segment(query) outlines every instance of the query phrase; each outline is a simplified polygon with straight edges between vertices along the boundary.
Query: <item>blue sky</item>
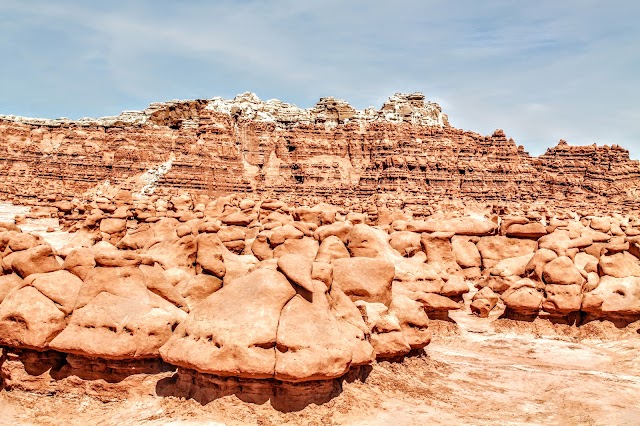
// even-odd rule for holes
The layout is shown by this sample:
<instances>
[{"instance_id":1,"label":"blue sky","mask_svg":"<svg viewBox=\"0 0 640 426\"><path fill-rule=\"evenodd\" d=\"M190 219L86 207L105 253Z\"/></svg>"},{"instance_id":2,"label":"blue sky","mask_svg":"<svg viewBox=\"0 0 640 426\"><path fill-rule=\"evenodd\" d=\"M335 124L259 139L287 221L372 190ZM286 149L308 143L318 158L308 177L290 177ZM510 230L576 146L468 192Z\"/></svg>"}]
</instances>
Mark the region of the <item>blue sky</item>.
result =
<instances>
[{"instance_id":1,"label":"blue sky","mask_svg":"<svg viewBox=\"0 0 640 426\"><path fill-rule=\"evenodd\" d=\"M251 90L263 99L276 98L308 108L324 95L342 98L359 108L377 106L393 93L420 91L443 106L454 126L487 134L500 127L535 156L564 137L571 144L619 144L630 150L634 159L640 156L640 2L575 0L533 1L472 0L316 1L196 1L23 1L0 0L0 113L52 118L114 115L127 109L142 109L152 102L173 99L228 97Z\"/></svg>"}]
</instances>

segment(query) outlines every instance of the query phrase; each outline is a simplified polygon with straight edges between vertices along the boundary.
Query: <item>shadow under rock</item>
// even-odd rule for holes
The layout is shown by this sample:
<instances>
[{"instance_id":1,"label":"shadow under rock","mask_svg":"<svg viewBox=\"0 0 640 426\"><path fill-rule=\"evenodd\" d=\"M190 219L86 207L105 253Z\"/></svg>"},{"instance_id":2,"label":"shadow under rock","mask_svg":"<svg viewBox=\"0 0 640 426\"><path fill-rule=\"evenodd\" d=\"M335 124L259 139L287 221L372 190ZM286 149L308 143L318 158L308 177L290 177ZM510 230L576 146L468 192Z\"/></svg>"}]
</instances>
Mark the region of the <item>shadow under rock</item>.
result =
<instances>
[{"instance_id":1,"label":"shadow under rock","mask_svg":"<svg viewBox=\"0 0 640 426\"><path fill-rule=\"evenodd\" d=\"M176 370L175 366L166 363L158 358L138 359L110 360L98 358L92 358L70 354L66 354L65 362L59 369L51 370L51 377L56 380L61 380L70 376L75 376L86 381L103 380L111 384L121 382L131 376L141 374L152 375Z\"/></svg>"},{"instance_id":2,"label":"shadow under rock","mask_svg":"<svg viewBox=\"0 0 640 426\"><path fill-rule=\"evenodd\" d=\"M205 405L222 397L234 395L243 402L258 404L269 402L273 408L281 412L292 412L299 411L312 404L320 405L328 402L340 394L343 389L343 384L358 381L364 382L372 370L371 366L353 367L349 372L337 379L304 382L298 383L285 382L273 379L250 379L231 377L224 377L201 373L189 369L179 368L177 372L170 377L159 380L156 386L156 393L160 396L171 396L194 400L201 404Z\"/></svg>"}]
</instances>

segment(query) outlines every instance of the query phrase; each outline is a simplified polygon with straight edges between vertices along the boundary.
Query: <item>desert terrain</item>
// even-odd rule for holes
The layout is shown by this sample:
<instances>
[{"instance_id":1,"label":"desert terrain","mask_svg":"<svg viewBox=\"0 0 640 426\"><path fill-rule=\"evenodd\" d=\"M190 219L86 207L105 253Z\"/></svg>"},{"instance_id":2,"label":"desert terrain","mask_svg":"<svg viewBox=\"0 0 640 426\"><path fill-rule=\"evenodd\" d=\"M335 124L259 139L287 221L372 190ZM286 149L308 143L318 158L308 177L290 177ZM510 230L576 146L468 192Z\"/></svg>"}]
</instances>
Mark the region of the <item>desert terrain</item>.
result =
<instances>
[{"instance_id":1,"label":"desert terrain","mask_svg":"<svg viewBox=\"0 0 640 426\"><path fill-rule=\"evenodd\" d=\"M564 141L535 158L498 129L490 137L452 127L441 108L417 93L392 95L380 109L357 110L344 101L325 97L309 110L246 93L233 98L157 103L142 111L97 119L55 120L0 116L0 385L0 424L230 424L390 424L631 425L640 423L640 197L640 164L621 146L573 146Z\"/></svg>"}]
</instances>

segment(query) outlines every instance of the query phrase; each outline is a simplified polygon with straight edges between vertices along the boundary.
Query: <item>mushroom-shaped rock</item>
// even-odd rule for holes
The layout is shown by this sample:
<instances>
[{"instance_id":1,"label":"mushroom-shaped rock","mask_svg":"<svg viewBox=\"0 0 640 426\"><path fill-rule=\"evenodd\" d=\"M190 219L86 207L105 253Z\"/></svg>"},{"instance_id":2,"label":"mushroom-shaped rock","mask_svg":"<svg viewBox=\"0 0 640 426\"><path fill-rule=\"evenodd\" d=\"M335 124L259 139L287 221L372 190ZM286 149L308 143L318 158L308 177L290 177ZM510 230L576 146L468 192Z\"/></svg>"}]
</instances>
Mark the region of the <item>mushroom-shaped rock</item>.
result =
<instances>
[{"instance_id":1,"label":"mushroom-shaped rock","mask_svg":"<svg viewBox=\"0 0 640 426\"><path fill-rule=\"evenodd\" d=\"M519 316L533 316L538 314L544 298L543 294L536 289L535 284L531 280L523 279L513 285L503 293L502 297L503 301L510 312L504 312L508 317L510 313L515 313Z\"/></svg>"},{"instance_id":2,"label":"mushroom-shaped rock","mask_svg":"<svg viewBox=\"0 0 640 426\"><path fill-rule=\"evenodd\" d=\"M196 306L179 326L169 340L159 351L166 362L203 373L250 378L270 378L274 376L276 364L276 343L278 324L283 307L297 294L284 275L276 271L264 268L255 271L243 277L231 281Z\"/></svg>"},{"instance_id":3,"label":"mushroom-shaped rock","mask_svg":"<svg viewBox=\"0 0 640 426\"><path fill-rule=\"evenodd\" d=\"M311 302L300 295L294 296L285 306L282 311L279 322L276 341L276 350L275 379L293 382L315 380L324 380L342 376L348 369L352 361L352 350L351 346L342 332L337 320L331 312L329 302L324 293L314 293Z\"/></svg>"}]
</instances>

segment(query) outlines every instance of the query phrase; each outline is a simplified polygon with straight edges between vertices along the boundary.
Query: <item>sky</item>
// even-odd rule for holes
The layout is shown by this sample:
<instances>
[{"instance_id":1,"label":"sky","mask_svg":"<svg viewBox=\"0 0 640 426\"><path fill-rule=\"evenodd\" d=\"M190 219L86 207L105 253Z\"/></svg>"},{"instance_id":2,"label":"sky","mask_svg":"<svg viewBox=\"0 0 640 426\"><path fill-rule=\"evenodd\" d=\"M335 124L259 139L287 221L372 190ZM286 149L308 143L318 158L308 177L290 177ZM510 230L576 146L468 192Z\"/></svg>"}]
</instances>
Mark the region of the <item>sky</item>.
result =
<instances>
[{"instance_id":1,"label":"sky","mask_svg":"<svg viewBox=\"0 0 640 426\"><path fill-rule=\"evenodd\" d=\"M356 108L380 107L387 97L397 92L423 92L429 100L440 103L453 126L488 135L500 127L533 155L539 155L563 138L573 145L618 144L630 150L632 158L640 158L640 2L625 0L543 0L531 1L507 0L395 0L391 1L329 0L228 0L52 1L0 0L0 114L53 118L73 118L115 115L124 110L141 110L152 102L174 99L204 99L220 96L228 98L250 90L263 99L276 98L308 109L321 97L332 96L346 100Z\"/></svg>"}]
</instances>

